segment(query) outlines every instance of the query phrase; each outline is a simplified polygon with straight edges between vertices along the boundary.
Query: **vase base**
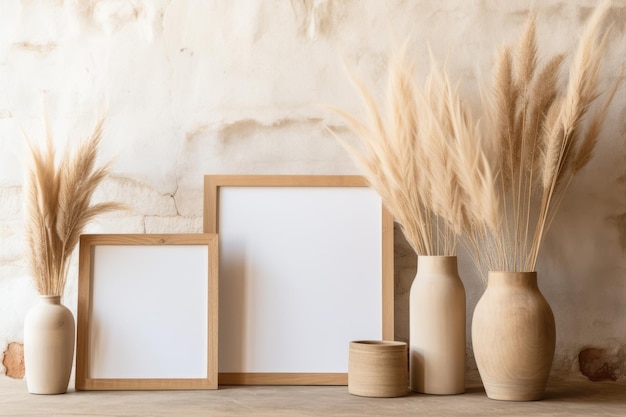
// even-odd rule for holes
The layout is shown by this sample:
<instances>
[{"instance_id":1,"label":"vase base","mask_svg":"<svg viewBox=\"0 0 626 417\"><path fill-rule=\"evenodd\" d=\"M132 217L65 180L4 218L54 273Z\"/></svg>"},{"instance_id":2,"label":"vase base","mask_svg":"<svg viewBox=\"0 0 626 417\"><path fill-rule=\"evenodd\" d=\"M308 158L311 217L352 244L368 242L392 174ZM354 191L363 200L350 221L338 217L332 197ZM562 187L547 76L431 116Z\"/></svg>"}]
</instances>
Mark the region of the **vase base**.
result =
<instances>
[{"instance_id":1,"label":"vase base","mask_svg":"<svg viewBox=\"0 0 626 417\"><path fill-rule=\"evenodd\" d=\"M29 391L29 394L34 395L60 395L68 393L66 392L68 391L54 392L35 392Z\"/></svg>"},{"instance_id":2,"label":"vase base","mask_svg":"<svg viewBox=\"0 0 626 417\"><path fill-rule=\"evenodd\" d=\"M538 401L543 399L545 390L545 387L524 388L517 385L518 386L513 386L497 388L491 387L489 389L485 388L486 393L488 398L499 401L526 402L527 401Z\"/></svg>"},{"instance_id":3,"label":"vase base","mask_svg":"<svg viewBox=\"0 0 626 417\"><path fill-rule=\"evenodd\" d=\"M441 396L454 395L460 395L465 393L465 390L455 391L449 391L427 390L421 390L411 389L411 392L427 395Z\"/></svg>"},{"instance_id":4,"label":"vase base","mask_svg":"<svg viewBox=\"0 0 626 417\"><path fill-rule=\"evenodd\" d=\"M543 395L536 397L538 396L530 396L526 397L522 396L515 396L515 395L504 397L498 397L487 394L487 397L492 400L497 401L520 402L526 402L539 401L543 400Z\"/></svg>"}]
</instances>

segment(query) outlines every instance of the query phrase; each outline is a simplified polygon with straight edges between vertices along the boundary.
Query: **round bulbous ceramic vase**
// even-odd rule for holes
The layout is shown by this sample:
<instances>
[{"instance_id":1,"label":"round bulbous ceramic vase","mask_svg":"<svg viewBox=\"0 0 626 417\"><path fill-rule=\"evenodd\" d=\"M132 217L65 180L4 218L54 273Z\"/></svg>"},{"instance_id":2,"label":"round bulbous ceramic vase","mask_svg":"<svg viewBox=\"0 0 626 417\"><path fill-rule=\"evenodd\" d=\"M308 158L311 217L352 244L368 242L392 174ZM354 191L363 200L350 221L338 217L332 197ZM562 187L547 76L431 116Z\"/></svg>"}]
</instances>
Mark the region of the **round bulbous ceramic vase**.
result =
<instances>
[{"instance_id":1,"label":"round bulbous ceramic vase","mask_svg":"<svg viewBox=\"0 0 626 417\"><path fill-rule=\"evenodd\" d=\"M25 373L28 391L33 394L61 394L66 393L71 373L73 360L75 339L75 322L71 311L60 303L60 296L53 296L43 295L37 304L29 310L26 316L24 326L24 351Z\"/></svg>"},{"instance_id":2,"label":"round bulbous ceramic vase","mask_svg":"<svg viewBox=\"0 0 626 417\"><path fill-rule=\"evenodd\" d=\"M418 256L417 273L410 290L409 322L410 328L409 342L410 386L412 391L421 393L446 395L463 393L465 389L466 339L466 302L465 289L458 273L456 256Z\"/></svg>"},{"instance_id":3,"label":"round bulbous ceramic vase","mask_svg":"<svg viewBox=\"0 0 626 417\"><path fill-rule=\"evenodd\" d=\"M539 290L536 272L489 272L487 289L477 304L474 312L472 326L472 342L478 369L488 397L495 400L524 401L540 400L543 396L554 356L556 335L554 315L548 303Z\"/></svg>"}]
</instances>

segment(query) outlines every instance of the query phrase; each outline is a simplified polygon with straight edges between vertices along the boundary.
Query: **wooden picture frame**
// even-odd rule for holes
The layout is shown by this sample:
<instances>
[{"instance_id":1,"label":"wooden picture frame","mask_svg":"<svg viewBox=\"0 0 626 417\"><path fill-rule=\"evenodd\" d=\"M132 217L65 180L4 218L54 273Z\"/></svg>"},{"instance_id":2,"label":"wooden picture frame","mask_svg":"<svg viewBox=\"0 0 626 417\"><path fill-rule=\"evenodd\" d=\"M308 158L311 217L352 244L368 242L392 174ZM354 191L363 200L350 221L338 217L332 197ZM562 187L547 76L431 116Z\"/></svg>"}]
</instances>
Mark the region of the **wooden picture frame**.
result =
<instances>
[{"instance_id":1,"label":"wooden picture frame","mask_svg":"<svg viewBox=\"0 0 626 417\"><path fill-rule=\"evenodd\" d=\"M347 385L348 350L350 340L373 339L393 340L393 218L384 207L380 198L362 176L249 176L207 175L205 179L204 228L205 233L220 233L220 333L219 384L243 385Z\"/></svg>"},{"instance_id":2,"label":"wooden picture frame","mask_svg":"<svg viewBox=\"0 0 626 417\"><path fill-rule=\"evenodd\" d=\"M218 285L218 237L212 234L100 234L81 236L79 254L76 375L76 390L134 390L217 389Z\"/></svg>"}]
</instances>

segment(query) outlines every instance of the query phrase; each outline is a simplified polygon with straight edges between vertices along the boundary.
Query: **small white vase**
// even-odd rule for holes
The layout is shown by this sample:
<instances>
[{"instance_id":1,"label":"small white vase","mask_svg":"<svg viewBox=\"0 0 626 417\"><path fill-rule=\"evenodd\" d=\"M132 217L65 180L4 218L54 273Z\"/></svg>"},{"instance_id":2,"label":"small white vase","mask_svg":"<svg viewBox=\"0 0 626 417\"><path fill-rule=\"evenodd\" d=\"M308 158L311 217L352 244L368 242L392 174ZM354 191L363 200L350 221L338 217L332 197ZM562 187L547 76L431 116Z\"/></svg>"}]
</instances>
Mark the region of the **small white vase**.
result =
<instances>
[{"instance_id":1,"label":"small white vase","mask_svg":"<svg viewBox=\"0 0 626 417\"><path fill-rule=\"evenodd\" d=\"M540 400L543 396L554 356L556 334L554 317L550 307L538 288L536 272L489 272L487 289L477 304L473 315L472 330L473 347L478 369L488 397L499 400L522 401Z\"/></svg>"},{"instance_id":2,"label":"small white vase","mask_svg":"<svg viewBox=\"0 0 626 417\"><path fill-rule=\"evenodd\" d=\"M24 326L24 351L25 373L28 391L33 394L61 394L67 392L73 361L75 339L75 322L71 311L60 303L60 296L51 296L43 295L37 304L29 310L26 316Z\"/></svg>"},{"instance_id":3,"label":"small white vase","mask_svg":"<svg viewBox=\"0 0 626 417\"><path fill-rule=\"evenodd\" d=\"M456 256L418 256L417 273L410 290L410 311L409 315L410 325L410 386L412 391L429 394L459 394L465 392L466 328L466 304L465 289L458 273Z\"/></svg>"}]
</instances>

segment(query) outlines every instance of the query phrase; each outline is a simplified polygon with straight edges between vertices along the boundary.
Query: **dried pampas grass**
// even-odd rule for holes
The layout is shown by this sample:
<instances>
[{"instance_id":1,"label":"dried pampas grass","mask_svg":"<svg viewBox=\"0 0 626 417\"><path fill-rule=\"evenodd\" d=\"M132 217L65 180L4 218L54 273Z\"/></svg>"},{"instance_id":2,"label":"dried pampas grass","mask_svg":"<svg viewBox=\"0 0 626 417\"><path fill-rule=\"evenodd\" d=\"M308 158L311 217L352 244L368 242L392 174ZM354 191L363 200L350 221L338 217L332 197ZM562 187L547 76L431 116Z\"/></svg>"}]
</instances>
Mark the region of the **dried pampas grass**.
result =
<instances>
[{"instance_id":1,"label":"dried pampas grass","mask_svg":"<svg viewBox=\"0 0 626 417\"><path fill-rule=\"evenodd\" d=\"M26 230L28 246L27 258L39 293L43 295L62 295L65 287L70 257L85 226L98 215L108 211L124 208L121 204L108 202L91 205L90 201L95 190L108 173L109 165L96 168L96 161L103 128L103 119L99 120L90 138L81 144L75 153L65 152L58 163L51 133L47 125L45 149L38 149L29 140L28 144L31 152L31 161L28 167L25 186L26 192Z\"/></svg>"},{"instance_id":2,"label":"dried pampas grass","mask_svg":"<svg viewBox=\"0 0 626 417\"><path fill-rule=\"evenodd\" d=\"M406 59L406 45L390 58L387 97L387 111L382 110L370 91L358 80L353 80L361 94L367 114L362 120L343 111L335 109L346 121L358 138L361 146L352 146L343 139L338 138L362 168L371 186L376 190L402 230L407 240L418 255L456 255L457 232L465 228L468 208L464 206L461 196L462 184L454 168L455 163L449 153L452 143L464 135L476 135L475 129L469 122L467 110L460 102L457 91L445 74L433 63L430 75L423 88L414 81L414 64Z\"/></svg>"},{"instance_id":3,"label":"dried pampas grass","mask_svg":"<svg viewBox=\"0 0 626 417\"><path fill-rule=\"evenodd\" d=\"M573 177L589 162L609 106L621 81L621 75L608 93L605 100L585 128L584 123L588 111L601 94L599 83L602 60L607 44L610 29L603 30L602 23L609 9L608 1L594 11L583 33L569 73L569 79L564 89L559 87L559 76L564 57L558 54L550 58L543 67L538 68L536 31L534 16L529 19L525 30L514 52L505 48L499 53L491 95L486 96L483 104L486 123L485 135L488 139L493 171L500 174L495 178L498 206L493 208L501 220L495 229L482 228L466 231L478 261L493 271L534 271L542 241L554 218ZM474 225L492 222L484 216L476 216L469 222ZM479 200L483 197L467 194Z\"/></svg>"},{"instance_id":4,"label":"dried pampas grass","mask_svg":"<svg viewBox=\"0 0 626 417\"><path fill-rule=\"evenodd\" d=\"M602 94L600 86L600 70L610 30L603 30L603 22L610 4L606 2L594 11L581 37L565 88L559 84L564 55L556 54L545 61L539 60L535 19L531 16L516 48L503 48L498 55L494 83L489 92L482 92L483 105L482 126L476 121L443 70L434 64L423 88L416 84L413 77L414 65L406 59L406 45L389 63L388 109L385 113L362 83L355 81L365 104L366 116L363 121L337 109L360 140L361 147L352 146L339 139L360 164L373 188L379 193L418 255L453 255L456 247L456 234L460 234L478 266L494 271L534 271L542 241L554 218L572 179L590 160L609 106L622 80L621 74L589 121L585 124L588 111Z\"/></svg>"}]
</instances>

